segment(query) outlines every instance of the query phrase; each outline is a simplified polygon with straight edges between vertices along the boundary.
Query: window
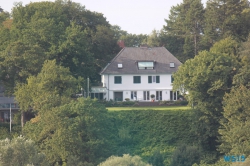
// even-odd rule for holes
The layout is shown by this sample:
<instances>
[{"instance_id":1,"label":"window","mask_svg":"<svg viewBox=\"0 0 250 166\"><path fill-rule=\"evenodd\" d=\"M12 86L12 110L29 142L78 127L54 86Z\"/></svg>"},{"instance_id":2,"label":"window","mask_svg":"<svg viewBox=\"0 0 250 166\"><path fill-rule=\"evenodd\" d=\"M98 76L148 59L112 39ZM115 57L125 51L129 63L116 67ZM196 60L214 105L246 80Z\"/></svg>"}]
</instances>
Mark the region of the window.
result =
<instances>
[{"instance_id":1,"label":"window","mask_svg":"<svg viewBox=\"0 0 250 166\"><path fill-rule=\"evenodd\" d=\"M170 68L174 68L175 66L174 62L170 62Z\"/></svg>"},{"instance_id":2,"label":"window","mask_svg":"<svg viewBox=\"0 0 250 166\"><path fill-rule=\"evenodd\" d=\"M123 66L122 64L118 64L118 68L120 69L124 67Z\"/></svg>"},{"instance_id":3,"label":"window","mask_svg":"<svg viewBox=\"0 0 250 166\"><path fill-rule=\"evenodd\" d=\"M160 83L160 76L148 76L148 83Z\"/></svg>"},{"instance_id":4,"label":"window","mask_svg":"<svg viewBox=\"0 0 250 166\"><path fill-rule=\"evenodd\" d=\"M156 100L162 100L162 91L156 91Z\"/></svg>"},{"instance_id":5,"label":"window","mask_svg":"<svg viewBox=\"0 0 250 166\"><path fill-rule=\"evenodd\" d=\"M122 77L120 76L114 76L114 83L117 84L121 84L122 82Z\"/></svg>"},{"instance_id":6,"label":"window","mask_svg":"<svg viewBox=\"0 0 250 166\"><path fill-rule=\"evenodd\" d=\"M156 76L156 83L160 83L160 76Z\"/></svg>"},{"instance_id":7,"label":"window","mask_svg":"<svg viewBox=\"0 0 250 166\"><path fill-rule=\"evenodd\" d=\"M141 69L154 69L154 62L138 62L138 68Z\"/></svg>"},{"instance_id":8,"label":"window","mask_svg":"<svg viewBox=\"0 0 250 166\"><path fill-rule=\"evenodd\" d=\"M171 76L171 83L173 83L174 79L172 75Z\"/></svg>"},{"instance_id":9,"label":"window","mask_svg":"<svg viewBox=\"0 0 250 166\"><path fill-rule=\"evenodd\" d=\"M135 91L131 91L131 100L136 100L137 98L137 92Z\"/></svg>"},{"instance_id":10,"label":"window","mask_svg":"<svg viewBox=\"0 0 250 166\"><path fill-rule=\"evenodd\" d=\"M141 83L141 76L133 76L133 83Z\"/></svg>"},{"instance_id":11,"label":"window","mask_svg":"<svg viewBox=\"0 0 250 166\"><path fill-rule=\"evenodd\" d=\"M152 83L152 76L148 76L148 83Z\"/></svg>"},{"instance_id":12,"label":"window","mask_svg":"<svg viewBox=\"0 0 250 166\"><path fill-rule=\"evenodd\" d=\"M149 91L143 91L143 100L149 100Z\"/></svg>"}]
</instances>

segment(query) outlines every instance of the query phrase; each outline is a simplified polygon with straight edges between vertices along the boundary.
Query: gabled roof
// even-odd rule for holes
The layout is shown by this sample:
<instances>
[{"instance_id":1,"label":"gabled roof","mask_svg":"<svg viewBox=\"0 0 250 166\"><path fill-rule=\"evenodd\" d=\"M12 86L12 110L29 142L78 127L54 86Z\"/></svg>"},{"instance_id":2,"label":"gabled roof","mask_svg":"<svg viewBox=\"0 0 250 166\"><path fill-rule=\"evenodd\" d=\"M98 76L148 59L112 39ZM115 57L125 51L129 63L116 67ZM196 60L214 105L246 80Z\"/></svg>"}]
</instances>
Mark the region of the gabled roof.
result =
<instances>
[{"instance_id":1,"label":"gabled roof","mask_svg":"<svg viewBox=\"0 0 250 166\"><path fill-rule=\"evenodd\" d=\"M111 63L106 66L101 72L100 74L170 74L176 71L181 64L181 62L174 56L164 47L155 47L151 48L143 47L126 47L121 50L111 62ZM154 69L139 70L137 64L137 62L142 62L144 61L154 61L155 65ZM174 62L175 66L174 68L170 68L170 62ZM122 64L122 68L118 68L118 64Z\"/></svg>"}]
</instances>

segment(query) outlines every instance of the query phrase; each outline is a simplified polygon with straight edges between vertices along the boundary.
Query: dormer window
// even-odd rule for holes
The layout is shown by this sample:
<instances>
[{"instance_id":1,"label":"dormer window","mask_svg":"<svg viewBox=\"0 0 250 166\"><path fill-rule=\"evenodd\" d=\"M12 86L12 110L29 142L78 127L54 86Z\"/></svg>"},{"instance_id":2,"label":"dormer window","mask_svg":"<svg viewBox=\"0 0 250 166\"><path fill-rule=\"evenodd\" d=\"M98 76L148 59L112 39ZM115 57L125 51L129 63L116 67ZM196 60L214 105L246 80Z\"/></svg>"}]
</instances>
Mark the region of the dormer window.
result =
<instances>
[{"instance_id":1,"label":"dormer window","mask_svg":"<svg viewBox=\"0 0 250 166\"><path fill-rule=\"evenodd\" d=\"M124 68L123 67L123 66L120 62L118 65L118 69Z\"/></svg>"},{"instance_id":2,"label":"dormer window","mask_svg":"<svg viewBox=\"0 0 250 166\"><path fill-rule=\"evenodd\" d=\"M143 69L154 69L154 62L138 62L138 69L142 70Z\"/></svg>"},{"instance_id":3,"label":"dormer window","mask_svg":"<svg viewBox=\"0 0 250 166\"><path fill-rule=\"evenodd\" d=\"M170 68L174 68L175 66L174 62L170 62Z\"/></svg>"}]
</instances>

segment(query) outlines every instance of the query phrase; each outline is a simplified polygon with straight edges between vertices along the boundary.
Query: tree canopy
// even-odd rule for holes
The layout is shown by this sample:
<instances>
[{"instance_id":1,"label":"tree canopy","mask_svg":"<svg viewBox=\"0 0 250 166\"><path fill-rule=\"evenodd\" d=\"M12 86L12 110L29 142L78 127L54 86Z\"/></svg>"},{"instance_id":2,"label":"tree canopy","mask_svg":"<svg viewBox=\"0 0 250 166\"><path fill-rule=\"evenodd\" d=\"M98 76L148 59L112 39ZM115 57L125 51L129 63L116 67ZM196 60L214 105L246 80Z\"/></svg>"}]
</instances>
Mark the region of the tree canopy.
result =
<instances>
[{"instance_id":1,"label":"tree canopy","mask_svg":"<svg viewBox=\"0 0 250 166\"><path fill-rule=\"evenodd\" d=\"M46 111L52 108L68 102L71 100L71 96L78 91L78 83L77 79L72 76L68 68L63 67L59 65L56 65L56 61L54 60L52 61L45 61L42 68L41 72L36 76L30 76L27 80L27 84L19 84L16 86L15 97L19 104L21 110L26 111L31 109L35 112L40 111ZM78 80L81 81L81 79Z\"/></svg>"},{"instance_id":2,"label":"tree canopy","mask_svg":"<svg viewBox=\"0 0 250 166\"><path fill-rule=\"evenodd\" d=\"M99 81L98 72L104 67L109 60L113 58L119 50L114 32L111 26L107 21L103 14L89 11L79 4L71 1L58 0L54 2L39 2L31 3L25 6L20 3L17 3L12 12L12 22L10 27L0 26L0 68L2 71L0 77L6 87L9 94L13 94L14 88L18 83L25 83L27 78L32 75L34 76L40 72L43 62L46 60L51 60L55 59L56 63L69 68L75 78L80 76L85 78L90 77L94 83Z\"/></svg>"},{"instance_id":3,"label":"tree canopy","mask_svg":"<svg viewBox=\"0 0 250 166\"><path fill-rule=\"evenodd\" d=\"M23 131L25 135L33 140L38 143L41 150L46 154L47 158L51 164L59 163L60 164L67 163L68 158L75 156L79 157L80 161L90 163L96 164L100 162L99 160L108 157L112 152L110 148L112 148L111 144L107 140L110 134L107 132L109 127L109 122L107 116L107 111L104 106L100 104L95 100L80 98L77 100L73 100L67 104L61 104L61 106L51 108L49 112L40 112L38 116L37 116L26 124Z\"/></svg>"}]
</instances>

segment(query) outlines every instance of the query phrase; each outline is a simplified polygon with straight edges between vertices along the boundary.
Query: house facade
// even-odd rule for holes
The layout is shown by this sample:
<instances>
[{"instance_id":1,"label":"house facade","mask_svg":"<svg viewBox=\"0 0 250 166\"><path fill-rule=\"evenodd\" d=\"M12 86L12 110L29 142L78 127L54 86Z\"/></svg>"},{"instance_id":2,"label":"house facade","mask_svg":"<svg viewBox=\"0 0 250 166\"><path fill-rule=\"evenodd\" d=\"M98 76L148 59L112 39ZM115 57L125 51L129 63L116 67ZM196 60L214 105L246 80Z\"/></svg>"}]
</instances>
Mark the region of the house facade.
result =
<instances>
[{"instance_id":1,"label":"house facade","mask_svg":"<svg viewBox=\"0 0 250 166\"><path fill-rule=\"evenodd\" d=\"M176 58L164 47L155 47L151 48L145 47L124 47L117 55L101 72L102 84L103 84L102 88L98 88L103 92L97 93L104 99L109 100L124 101L125 99L141 101L151 101L151 95L154 95L154 100L158 101L163 100L177 100L177 92L172 91L172 85L173 79L172 74L177 71L178 68L182 63Z\"/></svg>"},{"instance_id":2,"label":"house facade","mask_svg":"<svg viewBox=\"0 0 250 166\"><path fill-rule=\"evenodd\" d=\"M10 119L14 117L14 113L18 111L19 108L18 107L17 103L15 101L13 96L11 97L6 97L4 94L4 90L5 90L3 86L2 86L0 82L0 122L10 122Z\"/></svg>"}]
</instances>

